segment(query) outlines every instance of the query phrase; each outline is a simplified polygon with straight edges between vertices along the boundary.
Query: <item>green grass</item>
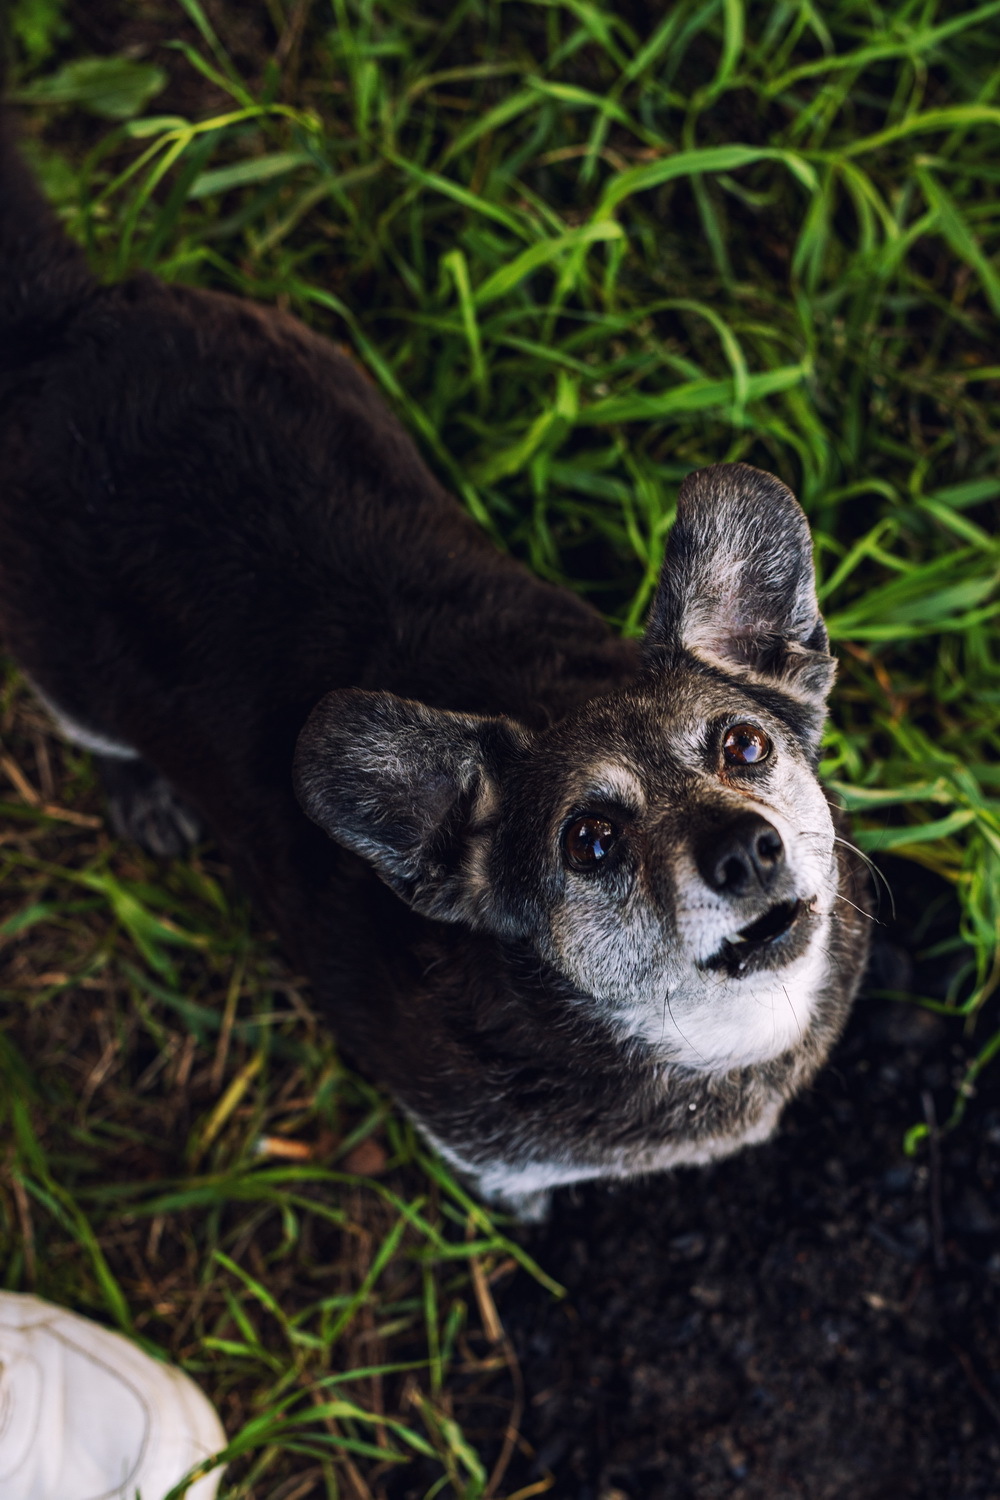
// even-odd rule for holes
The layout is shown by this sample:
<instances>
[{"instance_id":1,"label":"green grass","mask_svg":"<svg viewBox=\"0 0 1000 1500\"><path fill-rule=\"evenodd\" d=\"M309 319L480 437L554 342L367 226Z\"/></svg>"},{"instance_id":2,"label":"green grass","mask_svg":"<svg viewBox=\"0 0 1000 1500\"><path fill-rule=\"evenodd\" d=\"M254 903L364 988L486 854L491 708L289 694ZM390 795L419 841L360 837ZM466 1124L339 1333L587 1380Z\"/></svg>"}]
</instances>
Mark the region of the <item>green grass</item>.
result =
<instances>
[{"instance_id":1,"label":"green grass","mask_svg":"<svg viewBox=\"0 0 1000 1500\"><path fill-rule=\"evenodd\" d=\"M258 7L217 6L218 34L194 0L99 7L140 27L146 54L80 68L83 49L59 3L20 3L21 95L35 162L68 223L109 278L137 268L282 304L352 348L469 511L542 574L587 592L626 632L641 630L682 475L703 463L742 458L779 473L800 495L814 527L824 606L842 665L822 769L856 816L859 846L929 865L953 887L962 913L950 1010L979 1050L954 1114L1000 1044L993 993L1000 979L1000 668L998 662L1000 315L1000 0L979 6L680 2L651 30L641 8L584 0L532 4L269 0ZM502 1495L504 1407L484 1408L490 1388L517 1390L487 1289L519 1253L427 1157L383 1099L342 1067L303 990L208 860L158 869L91 828L49 819L12 781L3 856L7 1107L12 1117L4 1280L110 1316L183 1359L216 1397L246 1456L233 1469L229 1497L379 1494L404 1460L414 1494ZM36 802L100 812L85 764L43 738L40 718L12 677L2 733ZM312 1155L260 1164L260 1137L286 1136ZM500 1462L492 1488L477 1446ZM344 1159L380 1169L343 1174Z\"/></svg>"}]
</instances>

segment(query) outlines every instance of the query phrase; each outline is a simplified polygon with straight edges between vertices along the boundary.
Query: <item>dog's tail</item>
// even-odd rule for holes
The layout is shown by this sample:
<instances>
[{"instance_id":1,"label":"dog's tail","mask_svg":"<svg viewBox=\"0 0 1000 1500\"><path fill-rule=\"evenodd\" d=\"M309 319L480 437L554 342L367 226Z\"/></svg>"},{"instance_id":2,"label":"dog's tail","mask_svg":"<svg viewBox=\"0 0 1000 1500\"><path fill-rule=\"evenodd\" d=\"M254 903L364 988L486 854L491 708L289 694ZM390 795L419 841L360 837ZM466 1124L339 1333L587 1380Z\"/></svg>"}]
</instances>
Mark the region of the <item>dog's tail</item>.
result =
<instances>
[{"instance_id":1,"label":"dog's tail","mask_svg":"<svg viewBox=\"0 0 1000 1500\"><path fill-rule=\"evenodd\" d=\"M96 285L80 248L67 237L56 215L33 178L18 149L13 114L5 100L9 38L2 35L3 23L0 19L0 337L20 326L59 319Z\"/></svg>"}]
</instances>

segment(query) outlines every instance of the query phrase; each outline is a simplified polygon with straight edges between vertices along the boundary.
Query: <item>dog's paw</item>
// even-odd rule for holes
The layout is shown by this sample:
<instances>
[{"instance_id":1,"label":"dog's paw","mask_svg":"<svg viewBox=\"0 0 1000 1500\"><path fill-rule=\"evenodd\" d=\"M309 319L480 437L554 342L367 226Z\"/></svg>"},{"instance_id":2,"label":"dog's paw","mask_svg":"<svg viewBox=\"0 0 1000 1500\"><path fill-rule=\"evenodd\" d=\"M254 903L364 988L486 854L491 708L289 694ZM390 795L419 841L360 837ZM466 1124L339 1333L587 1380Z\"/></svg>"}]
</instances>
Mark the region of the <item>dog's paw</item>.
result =
<instances>
[{"instance_id":1,"label":"dog's paw","mask_svg":"<svg viewBox=\"0 0 1000 1500\"><path fill-rule=\"evenodd\" d=\"M149 853L160 858L173 858L186 852L203 836L204 830L200 819L182 800L166 780L143 761L111 761L101 758L100 766L107 793L109 820L116 834L122 839L136 843Z\"/></svg>"},{"instance_id":2,"label":"dog's paw","mask_svg":"<svg viewBox=\"0 0 1000 1500\"><path fill-rule=\"evenodd\" d=\"M506 1200L508 1209L519 1223L526 1226L543 1224L550 1218L553 1201L553 1189L543 1188L535 1191L513 1195Z\"/></svg>"},{"instance_id":3,"label":"dog's paw","mask_svg":"<svg viewBox=\"0 0 1000 1500\"><path fill-rule=\"evenodd\" d=\"M545 1223L550 1217L553 1200L553 1190L549 1188L541 1188L533 1191L508 1193L500 1191L489 1193L481 1193L489 1207L512 1218L519 1224L527 1227Z\"/></svg>"},{"instance_id":4,"label":"dog's paw","mask_svg":"<svg viewBox=\"0 0 1000 1500\"><path fill-rule=\"evenodd\" d=\"M157 783L134 797L109 797L109 814L112 825L119 837L135 842L149 853L161 858L172 858L181 855L197 843L203 832L200 820L177 796L166 781L158 779Z\"/></svg>"}]
</instances>

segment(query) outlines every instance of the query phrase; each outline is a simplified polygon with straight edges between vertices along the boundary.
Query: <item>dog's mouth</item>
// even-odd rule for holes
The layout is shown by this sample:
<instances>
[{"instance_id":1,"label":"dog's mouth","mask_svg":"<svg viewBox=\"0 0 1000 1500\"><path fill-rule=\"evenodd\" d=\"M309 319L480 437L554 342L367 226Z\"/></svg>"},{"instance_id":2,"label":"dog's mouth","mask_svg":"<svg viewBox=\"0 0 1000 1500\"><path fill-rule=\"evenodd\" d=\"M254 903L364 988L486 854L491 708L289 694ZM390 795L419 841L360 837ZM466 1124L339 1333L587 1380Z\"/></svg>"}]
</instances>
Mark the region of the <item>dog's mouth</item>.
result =
<instances>
[{"instance_id":1,"label":"dog's mouth","mask_svg":"<svg viewBox=\"0 0 1000 1500\"><path fill-rule=\"evenodd\" d=\"M802 899L777 902L761 916L724 941L719 950L703 967L720 969L734 976L782 967L801 955L808 944L809 937L805 917L812 903Z\"/></svg>"},{"instance_id":2,"label":"dog's mouth","mask_svg":"<svg viewBox=\"0 0 1000 1500\"><path fill-rule=\"evenodd\" d=\"M789 931L801 915L805 907L805 903L799 900L781 902L775 905L761 917L738 932L735 938L729 940L732 946L741 951L745 948L749 950L777 941Z\"/></svg>"}]
</instances>

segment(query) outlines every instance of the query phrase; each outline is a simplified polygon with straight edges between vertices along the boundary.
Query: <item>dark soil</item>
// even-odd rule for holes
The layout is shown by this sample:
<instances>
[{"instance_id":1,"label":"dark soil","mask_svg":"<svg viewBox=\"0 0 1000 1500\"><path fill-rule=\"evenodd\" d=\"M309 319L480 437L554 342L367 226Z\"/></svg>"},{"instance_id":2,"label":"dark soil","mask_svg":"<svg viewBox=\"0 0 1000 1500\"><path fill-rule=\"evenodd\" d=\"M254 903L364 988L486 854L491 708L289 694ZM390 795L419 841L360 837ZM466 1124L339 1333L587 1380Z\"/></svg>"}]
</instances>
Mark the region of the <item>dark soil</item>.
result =
<instances>
[{"instance_id":1,"label":"dark soil","mask_svg":"<svg viewBox=\"0 0 1000 1500\"><path fill-rule=\"evenodd\" d=\"M862 999L841 1047L808 1096L792 1105L774 1142L709 1169L686 1171L615 1189L597 1187L560 1194L550 1223L530 1239L530 1250L569 1290L562 1304L519 1277L500 1306L526 1378L526 1407L521 1429L535 1455L519 1454L506 1477L510 1492L551 1472L559 1500L791 1500L886 1500L907 1497L990 1500L1000 1496L1000 1078L988 1072L960 1127L908 1158L901 1146L906 1127L949 1111L964 1054L955 1025L911 1004ZM884 985L907 979L907 954L883 940L872 979ZM925 912L929 895L917 876L900 907ZM942 983L922 965L920 987Z\"/></svg>"}]
</instances>

